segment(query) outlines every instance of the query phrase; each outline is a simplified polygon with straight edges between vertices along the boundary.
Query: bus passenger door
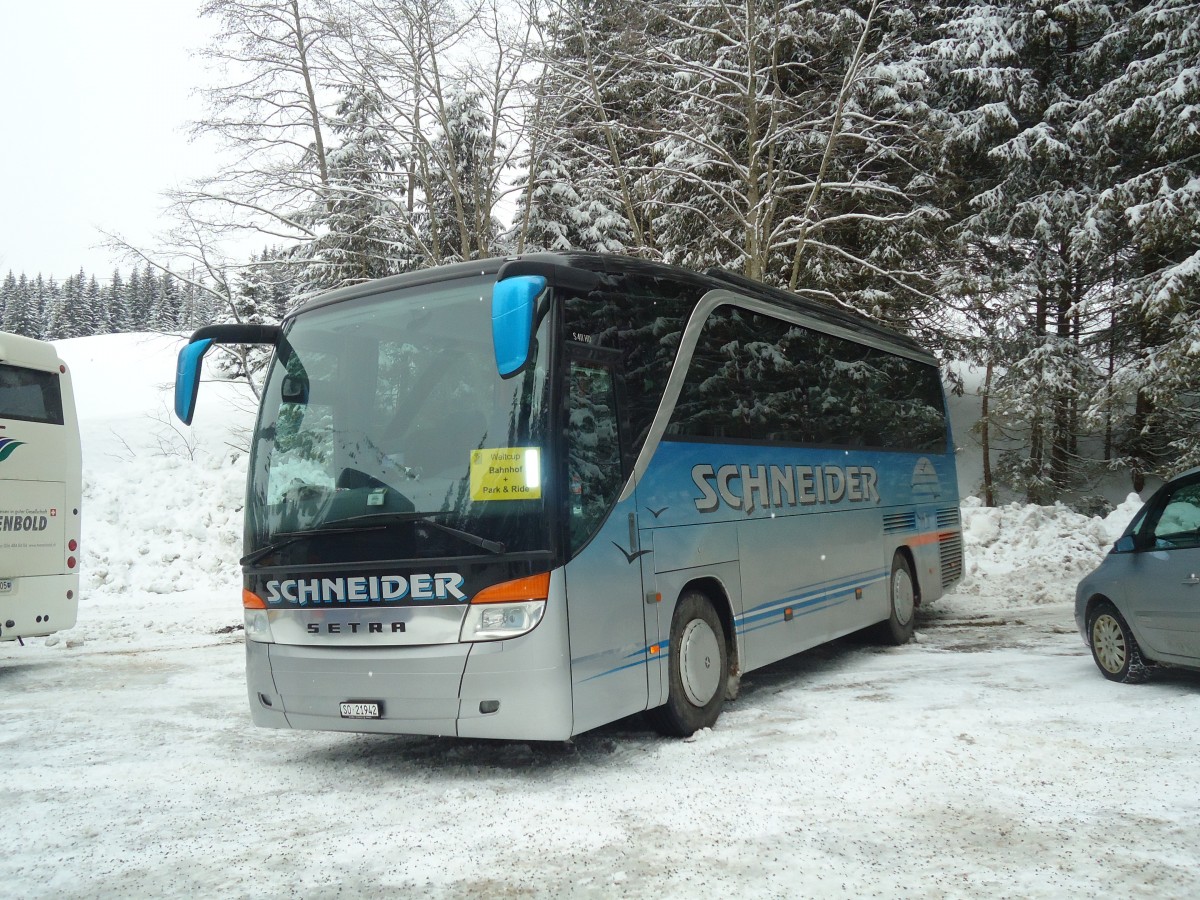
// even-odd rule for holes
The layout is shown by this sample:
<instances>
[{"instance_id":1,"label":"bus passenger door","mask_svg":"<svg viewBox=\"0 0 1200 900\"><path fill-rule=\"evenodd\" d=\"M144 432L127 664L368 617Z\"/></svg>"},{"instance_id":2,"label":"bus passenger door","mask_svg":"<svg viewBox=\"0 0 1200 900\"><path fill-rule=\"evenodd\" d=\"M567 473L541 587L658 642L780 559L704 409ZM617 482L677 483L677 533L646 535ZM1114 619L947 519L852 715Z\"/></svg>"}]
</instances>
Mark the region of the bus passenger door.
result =
<instances>
[{"instance_id":1,"label":"bus passenger door","mask_svg":"<svg viewBox=\"0 0 1200 900\"><path fill-rule=\"evenodd\" d=\"M619 385L607 353L573 348L569 353L567 377L567 517L571 560L565 568L573 688L574 734L646 708L647 701L646 640L643 612L641 561L634 498L615 502L624 483L620 436Z\"/></svg>"}]
</instances>

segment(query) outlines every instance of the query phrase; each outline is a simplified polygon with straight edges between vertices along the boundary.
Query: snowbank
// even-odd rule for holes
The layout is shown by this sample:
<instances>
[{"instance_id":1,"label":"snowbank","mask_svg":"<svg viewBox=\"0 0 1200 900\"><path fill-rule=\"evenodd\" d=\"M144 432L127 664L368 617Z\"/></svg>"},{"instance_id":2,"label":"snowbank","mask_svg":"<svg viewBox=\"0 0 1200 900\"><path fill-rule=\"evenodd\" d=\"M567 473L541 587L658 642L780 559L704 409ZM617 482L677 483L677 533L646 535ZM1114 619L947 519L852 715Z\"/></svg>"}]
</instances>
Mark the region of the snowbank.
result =
<instances>
[{"instance_id":1,"label":"snowbank","mask_svg":"<svg viewBox=\"0 0 1200 900\"><path fill-rule=\"evenodd\" d=\"M963 582L946 603L963 612L983 612L1072 600L1075 582L1097 566L1143 504L1138 494L1131 494L1106 517L1087 517L1059 504L1047 507L1015 503L993 508L984 507L979 497L965 497L962 503L965 565Z\"/></svg>"},{"instance_id":2,"label":"snowbank","mask_svg":"<svg viewBox=\"0 0 1200 900\"><path fill-rule=\"evenodd\" d=\"M60 638L76 646L91 642L119 650L178 643L179 635L193 635L193 642L203 642L217 629L241 626L240 558L247 450L253 418L253 398L246 386L206 377L192 428L184 428L170 410L176 352L184 341L180 336L136 333L57 341L56 348L71 368L84 452L83 524L81 546L81 598L78 625Z\"/></svg>"}]
</instances>

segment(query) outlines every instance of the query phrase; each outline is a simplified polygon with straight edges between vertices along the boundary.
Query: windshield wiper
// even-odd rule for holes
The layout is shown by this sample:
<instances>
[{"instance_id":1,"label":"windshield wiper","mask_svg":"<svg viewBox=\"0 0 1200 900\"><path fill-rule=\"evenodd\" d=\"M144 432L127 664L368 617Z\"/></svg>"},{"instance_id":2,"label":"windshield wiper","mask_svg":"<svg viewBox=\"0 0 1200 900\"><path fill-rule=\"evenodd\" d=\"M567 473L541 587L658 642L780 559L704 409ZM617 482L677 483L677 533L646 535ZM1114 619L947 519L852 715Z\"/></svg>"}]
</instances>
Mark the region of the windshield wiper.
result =
<instances>
[{"instance_id":1,"label":"windshield wiper","mask_svg":"<svg viewBox=\"0 0 1200 900\"><path fill-rule=\"evenodd\" d=\"M307 538L337 534L356 533L379 530L400 524L415 522L431 526L447 534L457 537L465 542L495 554L502 554L506 548L504 544L438 522L434 517L450 515L450 512L414 512L410 513L390 513L368 514L337 520L335 526L299 532L290 532L277 535L278 540L242 558L239 563L244 566L253 565L270 554Z\"/></svg>"},{"instance_id":2,"label":"windshield wiper","mask_svg":"<svg viewBox=\"0 0 1200 900\"><path fill-rule=\"evenodd\" d=\"M372 527L334 527L313 529L301 532L287 532L276 535L279 539L241 558L239 564L245 566L254 564L272 553L305 539L333 534L352 533L359 533L365 530L381 530L387 526L380 524Z\"/></svg>"},{"instance_id":3,"label":"windshield wiper","mask_svg":"<svg viewBox=\"0 0 1200 900\"><path fill-rule=\"evenodd\" d=\"M377 527L382 527L409 522L417 522L431 526L445 533L459 538L467 543L496 554L504 553L506 548L503 543L485 538L438 522L434 517L452 515L447 511L430 512L392 513L369 514L338 520L338 524L361 523L365 526L375 523Z\"/></svg>"}]
</instances>

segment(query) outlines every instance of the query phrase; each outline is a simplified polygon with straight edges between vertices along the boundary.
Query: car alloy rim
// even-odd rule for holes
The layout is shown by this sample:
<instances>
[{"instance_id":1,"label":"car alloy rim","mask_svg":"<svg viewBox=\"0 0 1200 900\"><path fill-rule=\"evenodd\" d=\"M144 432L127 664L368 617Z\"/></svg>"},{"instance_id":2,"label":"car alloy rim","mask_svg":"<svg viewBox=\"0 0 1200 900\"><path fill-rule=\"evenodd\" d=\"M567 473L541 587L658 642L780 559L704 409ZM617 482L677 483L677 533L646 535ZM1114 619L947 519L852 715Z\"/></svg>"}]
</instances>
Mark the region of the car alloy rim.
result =
<instances>
[{"instance_id":1,"label":"car alloy rim","mask_svg":"<svg viewBox=\"0 0 1200 900\"><path fill-rule=\"evenodd\" d=\"M1096 657L1101 666L1107 671L1114 674L1120 673L1126 664L1127 650L1124 633L1115 619L1110 614L1102 614L1094 621L1092 629L1092 642Z\"/></svg>"},{"instance_id":2,"label":"car alloy rim","mask_svg":"<svg viewBox=\"0 0 1200 900\"><path fill-rule=\"evenodd\" d=\"M915 607L915 598L912 582L906 569L900 568L895 571L892 578L892 594L893 610L898 625L905 626L912 618Z\"/></svg>"},{"instance_id":3,"label":"car alloy rim","mask_svg":"<svg viewBox=\"0 0 1200 900\"><path fill-rule=\"evenodd\" d=\"M720 649L717 636L706 621L699 619L691 619L680 637L679 656L679 668L683 689L689 701L697 707L704 707L716 693L720 680Z\"/></svg>"}]
</instances>

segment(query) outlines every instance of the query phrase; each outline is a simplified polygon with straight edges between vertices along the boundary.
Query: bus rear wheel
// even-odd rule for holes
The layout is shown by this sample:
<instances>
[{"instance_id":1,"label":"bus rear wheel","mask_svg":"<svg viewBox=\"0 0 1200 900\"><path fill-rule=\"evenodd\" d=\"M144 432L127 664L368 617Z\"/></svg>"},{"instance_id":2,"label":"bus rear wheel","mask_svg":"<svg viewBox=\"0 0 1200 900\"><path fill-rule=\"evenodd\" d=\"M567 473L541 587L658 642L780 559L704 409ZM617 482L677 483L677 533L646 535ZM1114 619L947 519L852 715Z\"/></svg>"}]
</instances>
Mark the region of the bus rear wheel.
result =
<instances>
[{"instance_id":1,"label":"bus rear wheel","mask_svg":"<svg viewBox=\"0 0 1200 900\"><path fill-rule=\"evenodd\" d=\"M888 585L889 601L889 618L877 625L877 634L884 642L896 645L905 644L912 639L915 629L916 594L915 583L907 557L898 551L893 558Z\"/></svg>"},{"instance_id":2,"label":"bus rear wheel","mask_svg":"<svg viewBox=\"0 0 1200 900\"><path fill-rule=\"evenodd\" d=\"M682 594L673 614L668 657L669 687L667 703L651 712L651 718L657 730L666 735L685 737L700 729L712 726L718 718L728 689L729 667L725 632L711 601L704 593L692 590Z\"/></svg>"}]
</instances>

